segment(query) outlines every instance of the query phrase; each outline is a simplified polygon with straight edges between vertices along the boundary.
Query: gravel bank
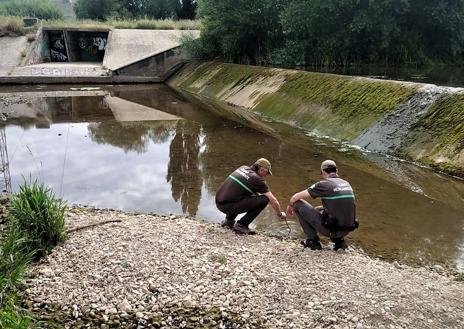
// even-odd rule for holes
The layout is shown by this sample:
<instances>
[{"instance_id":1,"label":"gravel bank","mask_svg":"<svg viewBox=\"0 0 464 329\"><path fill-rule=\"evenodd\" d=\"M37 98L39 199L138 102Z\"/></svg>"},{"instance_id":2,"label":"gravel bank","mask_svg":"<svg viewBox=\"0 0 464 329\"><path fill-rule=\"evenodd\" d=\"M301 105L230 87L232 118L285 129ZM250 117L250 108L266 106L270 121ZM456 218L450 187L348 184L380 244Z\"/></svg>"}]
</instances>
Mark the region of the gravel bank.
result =
<instances>
[{"instance_id":1,"label":"gravel bank","mask_svg":"<svg viewBox=\"0 0 464 329\"><path fill-rule=\"evenodd\" d=\"M321 251L302 250L296 242L261 235L251 236L239 236L216 225L186 218L128 214L114 211L73 209L68 212L67 225L69 229L109 220L122 220L71 232L64 245L58 247L34 269L25 296L31 308L47 317L58 318L72 328L88 325L97 328L144 328L148 327L181 328L436 328L464 328L464 285L443 274L421 268L413 268L371 259L357 251L333 252L328 245Z\"/></svg>"}]
</instances>

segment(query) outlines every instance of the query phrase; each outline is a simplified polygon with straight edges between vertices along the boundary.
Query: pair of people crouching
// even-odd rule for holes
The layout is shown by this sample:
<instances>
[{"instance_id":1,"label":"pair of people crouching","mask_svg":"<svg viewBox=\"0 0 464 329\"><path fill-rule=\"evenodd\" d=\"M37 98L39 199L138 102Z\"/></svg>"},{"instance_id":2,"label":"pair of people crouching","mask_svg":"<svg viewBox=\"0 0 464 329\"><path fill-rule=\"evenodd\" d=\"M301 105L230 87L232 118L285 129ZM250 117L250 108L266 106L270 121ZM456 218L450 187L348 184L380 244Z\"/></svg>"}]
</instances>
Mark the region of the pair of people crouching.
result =
<instances>
[{"instance_id":1,"label":"pair of people crouching","mask_svg":"<svg viewBox=\"0 0 464 329\"><path fill-rule=\"evenodd\" d=\"M347 234L358 227L356 216L355 198L352 187L349 183L338 176L336 163L331 160L324 160L321 165L321 173L322 179L308 188L293 195L287 208L287 212L283 212L279 203L270 190L264 178L268 175L272 175L271 164L267 159L260 158L252 166L242 166L237 169L225 180L216 193L216 204L219 210L227 215L221 226L231 228L239 234L253 234L254 232L249 229L249 225L269 203L275 211L277 216L284 220L288 216L296 215L307 237L300 244L313 250L322 249L319 239L318 233L329 237L334 243L335 250L348 248L344 238ZM315 198L320 197L322 201L322 205L314 208L304 199L309 197ZM235 222L235 218L242 213L246 213L239 221Z\"/></svg>"}]
</instances>

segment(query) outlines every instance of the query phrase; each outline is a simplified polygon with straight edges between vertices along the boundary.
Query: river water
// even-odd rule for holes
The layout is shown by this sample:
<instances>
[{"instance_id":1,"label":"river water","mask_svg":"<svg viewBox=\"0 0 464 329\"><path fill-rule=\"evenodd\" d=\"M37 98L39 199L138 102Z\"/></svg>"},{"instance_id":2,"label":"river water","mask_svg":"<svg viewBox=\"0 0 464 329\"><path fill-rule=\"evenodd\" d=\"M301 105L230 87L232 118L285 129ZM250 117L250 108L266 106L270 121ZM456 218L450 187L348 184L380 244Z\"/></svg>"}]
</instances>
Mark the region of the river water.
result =
<instances>
[{"instance_id":1,"label":"river water","mask_svg":"<svg viewBox=\"0 0 464 329\"><path fill-rule=\"evenodd\" d=\"M330 157L338 163L340 175L351 183L355 190L360 228L350 235L349 242L359 246L374 257L414 264L443 264L464 271L464 181L440 174L427 169L391 158L361 151L349 145L274 122L263 120L247 113L226 111L211 104L201 103L187 96L179 94L164 85L91 86L43 86L0 89L0 100L3 114L0 131L6 140L2 149L8 156L9 166L2 174L7 180L11 177L11 188L16 192L22 182L36 179L52 187L56 195L67 200L69 204L80 204L98 207L165 214L174 213L200 217L212 222L220 222L224 216L215 208L214 194L221 183L237 166L254 162L257 158L265 157L272 161L274 176L268 177L268 185L284 207L292 194L306 188L319 179L321 161ZM274 214L269 206L255 221L258 230L280 235L302 236L302 231L293 217L289 221L291 232ZM312 200L312 205L318 205L319 200Z\"/></svg>"}]
</instances>

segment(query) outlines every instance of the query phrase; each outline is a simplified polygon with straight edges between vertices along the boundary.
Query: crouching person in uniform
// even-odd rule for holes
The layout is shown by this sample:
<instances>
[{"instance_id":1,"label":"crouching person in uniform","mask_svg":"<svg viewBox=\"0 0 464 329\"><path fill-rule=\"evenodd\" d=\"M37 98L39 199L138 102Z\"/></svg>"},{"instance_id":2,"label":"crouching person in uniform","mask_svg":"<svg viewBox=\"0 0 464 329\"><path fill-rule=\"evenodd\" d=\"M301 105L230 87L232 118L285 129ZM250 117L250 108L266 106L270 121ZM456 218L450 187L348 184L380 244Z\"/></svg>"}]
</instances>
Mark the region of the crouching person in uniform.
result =
<instances>
[{"instance_id":1,"label":"crouching person in uniform","mask_svg":"<svg viewBox=\"0 0 464 329\"><path fill-rule=\"evenodd\" d=\"M216 204L218 209L222 212L226 214L226 219L220 224L224 227L232 228L236 233L245 234L252 234L255 233L248 228L253 221L270 202L278 217L282 219L286 218L285 212L282 212L278 201L271 192L265 180L266 175L272 175L271 168L271 164L267 159L261 158L256 161L252 166L241 166L228 176L219 188L216 194ZM239 221L235 222L236 217L242 213L246 213Z\"/></svg>"},{"instance_id":2,"label":"crouching person in uniform","mask_svg":"<svg viewBox=\"0 0 464 329\"><path fill-rule=\"evenodd\" d=\"M287 214L291 215L295 213L306 235L307 239L300 242L304 247L308 247L312 250L318 250L322 249L319 239L318 233L328 237L334 242L334 250L343 249L344 251L347 247L344 237L359 226L356 217L355 197L351 185L346 181L342 179L338 176L337 167L335 162L331 160L324 160L321 165L321 172L322 180L314 184L307 189L293 195L290 200L290 204L287 208ZM320 197L322 201L322 206L313 207L303 199L310 197L315 198Z\"/></svg>"}]
</instances>

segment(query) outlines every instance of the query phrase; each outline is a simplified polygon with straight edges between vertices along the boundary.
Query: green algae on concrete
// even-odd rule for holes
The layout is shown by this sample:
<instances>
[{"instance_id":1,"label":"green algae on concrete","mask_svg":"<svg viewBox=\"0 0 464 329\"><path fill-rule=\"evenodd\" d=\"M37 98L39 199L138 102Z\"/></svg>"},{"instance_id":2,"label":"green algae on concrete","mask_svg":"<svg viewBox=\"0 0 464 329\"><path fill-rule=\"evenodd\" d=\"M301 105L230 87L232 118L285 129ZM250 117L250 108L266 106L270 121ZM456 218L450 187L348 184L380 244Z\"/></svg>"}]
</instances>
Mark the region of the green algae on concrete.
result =
<instances>
[{"instance_id":1,"label":"green algae on concrete","mask_svg":"<svg viewBox=\"0 0 464 329\"><path fill-rule=\"evenodd\" d=\"M447 172L463 176L464 172L464 93L447 94L440 98L430 109L412 128L403 144L399 155L427 164Z\"/></svg>"},{"instance_id":2,"label":"green algae on concrete","mask_svg":"<svg viewBox=\"0 0 464 329\"><path fill-rule=\"evenodd\" d=\"M329 136L348 140L352 140L379 119L413 96L418 88L410 84L405 84L388 81L382 81L308 72L298 72L287 79L277 93L266 96L256 108L256 110L266 115L285 121L291 121L295 125L318 131Z\"/></svg>"},{"instance_id":3,"label":"green algae on concrete","mask_svg":"<svg viewBox=\"0 0 464 329\"><path fill-rule=\"evenodd\" d=\"M240 106L254 111L271 118L289 123L341 139L352 140L379 119L413 96L418 87L412 84L357 78L328 74L219 63L204 63L190 65L169 83L188 92L206 97L220 100L232 105ZM256 91L250 92L250 87Z\"/></svg>"},{"instance_id":4,"label":"green algae on concrete","mask_svg":"<svg viewBox=\"0 0 464 329\"><path fill-rule=\"evenodd\" d=\"M206 63L191 63L167 82L170 86L206 100L212 101L254 112L270 119L283 122L335 138L352 141L391 112L395 111L414 97L423 85L419 84L318 73L211 62ZM452 94L441 98L411 130L400 148L394 151L396 155L431 165L447 172L463 174L464 170L464 110L464 94Z\"/></svg>"},{"instance_id":5,"label":"green algae on concrete","mask_svg":"<svg viewBox=\"0 0 464 329\"><path fill-rule=\"evenodd\" d=\"M255 83L260 80L275 77L278 71L284 72L283 70L266 68L261 67L219 63L211 62L213 63L196 63L189 65L172 79L168 84L180 87L184 90L193 93L212 98L217 98L225 88L232 89L242 89L248 85Z\"/></svg>"}]
</instances>

